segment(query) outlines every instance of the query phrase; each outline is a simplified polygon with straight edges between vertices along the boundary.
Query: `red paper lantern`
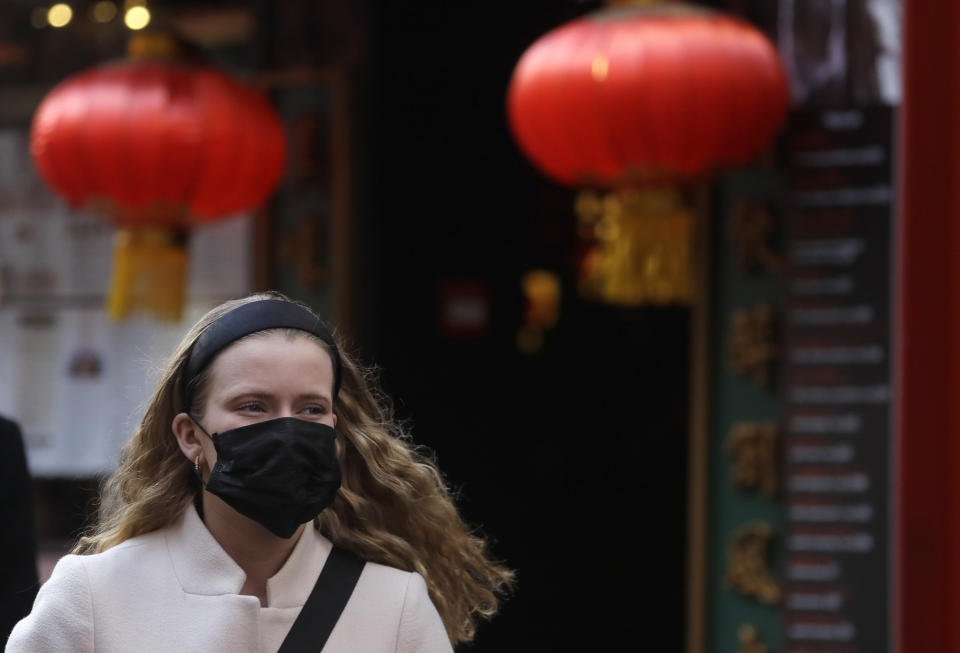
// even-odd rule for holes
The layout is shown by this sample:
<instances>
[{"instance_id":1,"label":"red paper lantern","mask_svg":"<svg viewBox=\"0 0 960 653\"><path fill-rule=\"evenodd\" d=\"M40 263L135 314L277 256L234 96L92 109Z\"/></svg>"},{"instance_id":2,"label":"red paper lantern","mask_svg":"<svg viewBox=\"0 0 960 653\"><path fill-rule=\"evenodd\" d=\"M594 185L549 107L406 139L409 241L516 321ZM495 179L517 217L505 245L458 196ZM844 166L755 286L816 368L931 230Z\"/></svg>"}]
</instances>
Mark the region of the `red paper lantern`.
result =
<instances>
[{"instance_id":1,"label":"red paper lantern","mask_svg":"<svg viewBox=\"0 0 960 653\"><path fill-rule=\"evenodd\" d=\"M674 3L650 6L625 6L603 10L563 25L540 38L524 54L515 68L508 92L508 114L513 133L521 148L542 172L563 185L614 188L668 180L690 180L719 167L746 163L770 143L785 114L789 97L784 72L774 47L761 33L743 21L716 12Z\"/></svg>"},{"instance_id":2,"label":"red paper lantern","mask_svg":"<svg viewBox=\"0 0 960 653\"><path fill-rule=\"evenodd\" d=\"M199 222L213 220L254 208L263 203L281 179L286 157L286 143L283 125L264 97L216 70L172 62L141 60L99 66L69 78L47 94L35 113L31 130L31 152L40 175L75 208L92 210L102 214L122 228L117 237L109 301L110 315L120 318L135 308L145 308L165 317L177 319L182 309L186 271L185 230Z\"/></svg>"},{"instance_id":3,"label":"red paper lantern","mask_svg":"<svg viewBox=\"0 0 960 653\"><path fill-rule=\"evenodd\" d=\"M131 62L97 67L67 79L44 98L34 116L31 132L31 151L41 176L75 208L94 207L121 225L188 225L198 221L211 220L256 207L266 199L282 175L285 158L285 135L278 117L263 97L213 69L155 62Z\"/></svg>"}]
</instances>

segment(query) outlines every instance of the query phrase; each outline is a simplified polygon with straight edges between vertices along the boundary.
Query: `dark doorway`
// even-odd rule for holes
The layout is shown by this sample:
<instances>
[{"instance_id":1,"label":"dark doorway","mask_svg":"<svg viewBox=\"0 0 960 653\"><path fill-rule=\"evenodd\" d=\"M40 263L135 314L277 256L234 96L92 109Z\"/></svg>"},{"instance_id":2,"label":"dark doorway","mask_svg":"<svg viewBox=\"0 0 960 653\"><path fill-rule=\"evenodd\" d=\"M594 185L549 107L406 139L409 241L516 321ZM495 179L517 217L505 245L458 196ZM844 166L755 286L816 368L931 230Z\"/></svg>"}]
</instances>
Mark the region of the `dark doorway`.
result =
<instances>
[{"instance_id":1,"label":"dark doorway","mask_svg":"<svg viewBox=\"0 0 960 653\"><path fill-rule=\"evenodd\" d=\"M363 125L359 203L363 218L361 341L369 348L362 353L382 366L384 388L395 398L398 416L410 420L415 440L434 449L451 485L458 488L465 517L495 539L494 552L519 572L517 591L492 623L482 626L471 651L606 649L613 645L674 651L682 648L684 631L688 310L680 308L614 308L578 299L573 278L576 242L572 192L555 186L536 173L514 146L505 120L504 98L512 67L525 48L544 32L598 5L541 1L478 5L465 3L376 3L371 8L371 75L361 94L357 124ZM524 315L520 276L534 266L552 269L563 279L561 319L537 355L519 353L513 339ZM437 303L450 282L480 287L489 301L489 322L481 333L448 335L441 327Z\"/></svg>"}]
</instances>

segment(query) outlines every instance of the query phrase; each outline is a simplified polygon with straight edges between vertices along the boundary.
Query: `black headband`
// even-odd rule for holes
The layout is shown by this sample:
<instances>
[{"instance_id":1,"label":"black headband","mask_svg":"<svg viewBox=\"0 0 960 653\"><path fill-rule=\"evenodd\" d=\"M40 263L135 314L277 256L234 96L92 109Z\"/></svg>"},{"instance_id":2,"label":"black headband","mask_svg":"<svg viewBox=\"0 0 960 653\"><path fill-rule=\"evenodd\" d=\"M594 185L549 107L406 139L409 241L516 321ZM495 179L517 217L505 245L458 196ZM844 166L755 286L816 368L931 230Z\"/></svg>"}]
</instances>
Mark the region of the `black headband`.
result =
<instances>
[{"instance_id":1,"label":"black headband","mask_svg":"<svg viewBox=\"0 0 960 653\"><path fill-rule=\"evenodd\" d=\"M328 345L333 363L334 382L332 400L336 399L339 391L341 362L339 352L331 334L319 318L303 306L289 301L268 299L244 304L230 311L211 323L193 344L181 380L181 393L184 403L185 410L189 410L191 397L190 383L213 359L224 348L243 337L261 331L277 328L292 328L310 333L318 337Z\"/></svg>"}]
</instances>

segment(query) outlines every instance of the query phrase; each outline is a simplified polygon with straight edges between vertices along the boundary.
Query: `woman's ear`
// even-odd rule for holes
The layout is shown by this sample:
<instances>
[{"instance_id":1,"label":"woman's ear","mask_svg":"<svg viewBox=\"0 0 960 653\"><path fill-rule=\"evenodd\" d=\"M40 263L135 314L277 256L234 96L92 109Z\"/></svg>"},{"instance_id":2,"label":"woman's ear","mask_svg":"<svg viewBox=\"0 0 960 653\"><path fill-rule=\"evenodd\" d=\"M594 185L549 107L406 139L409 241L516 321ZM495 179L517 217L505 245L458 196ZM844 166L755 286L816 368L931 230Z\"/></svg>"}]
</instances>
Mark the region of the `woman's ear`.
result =
<instances>
[{"instance_id":1,"label":"woman's ear","mask_svg":"<svg viewBox=\"0 0 960 653\"><path fill-rule=\"evenodd\" d=\"M180 449L188 460L194 462L198 457L203 458L204 454L200 438L203 436L193 419L184 412L177 414L172 423L172 431L176 438Z\"/></svg>"}]
</instances>

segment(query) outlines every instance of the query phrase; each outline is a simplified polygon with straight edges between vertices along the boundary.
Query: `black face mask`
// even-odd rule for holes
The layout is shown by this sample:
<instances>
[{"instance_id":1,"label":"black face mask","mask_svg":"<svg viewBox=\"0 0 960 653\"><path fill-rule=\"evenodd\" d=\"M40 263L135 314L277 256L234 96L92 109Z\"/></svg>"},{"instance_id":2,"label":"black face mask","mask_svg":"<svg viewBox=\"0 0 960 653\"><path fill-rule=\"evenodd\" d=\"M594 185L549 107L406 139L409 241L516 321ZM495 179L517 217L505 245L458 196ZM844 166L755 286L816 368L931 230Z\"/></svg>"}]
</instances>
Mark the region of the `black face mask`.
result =
<instances>
[{"instance_id":1,"label":"black face mask","mask_svg":"<svg viewBox=\"0 0 960 653\"><path fill-rule=\"evenodd\" d=\"M335 431L331 426L290 417L284 417L255 423L211 435L195 420L197 424L213 441L218 458L204 487L240 513L259 523L281 538L290 538L300 525L311 520L332 502L341 484L340 468L335 452Z\"/></svg>"}]
</instances>

